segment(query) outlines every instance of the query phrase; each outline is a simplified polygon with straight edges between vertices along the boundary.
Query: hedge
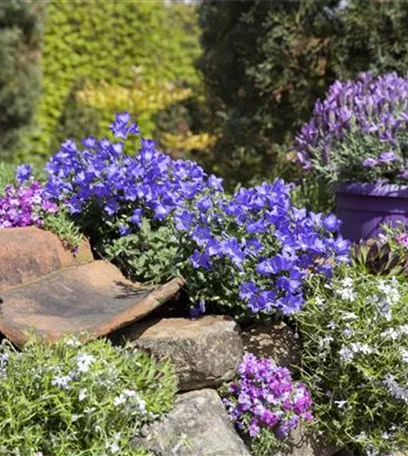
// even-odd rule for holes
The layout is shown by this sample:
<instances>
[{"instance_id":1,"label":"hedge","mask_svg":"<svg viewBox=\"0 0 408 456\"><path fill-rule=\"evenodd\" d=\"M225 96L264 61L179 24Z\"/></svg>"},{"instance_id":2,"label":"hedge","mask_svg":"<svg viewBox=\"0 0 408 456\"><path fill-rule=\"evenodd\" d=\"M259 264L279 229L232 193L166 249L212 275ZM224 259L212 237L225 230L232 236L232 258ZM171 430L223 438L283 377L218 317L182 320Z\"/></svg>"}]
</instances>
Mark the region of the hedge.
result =
<instances>
[{"instance_id":1,"label":"hedge","mask_svg":"<svg viewBox=\"0 0 408 456\"><path fill-rule=\"evenodd\" d=\"M198 80L193 61L198 54L198 33L194 8L183 3L166 7L163 2L150 1L146 2L91 0L72 0L65 2L50 0L47 4L47 13L42 62L43 80L43 94L37 117L38 130L31 140L31 147L21 155L23 159L29 154L45 157L55 148L58 141L68 135L78 139L87 133L87 127L95 133L95 127L101 129L105 127L103 119L112 118L112 112L103 112L78 100L77 93L90 85L97 90L101 89L101 82L110 87L131 88L136 75L149 85L157 82L161 84L174 83L181 86L195 84Z\"/></svg>"},{"instance_id":2,"label":"hedge","mask_svg":"<svg viewBox=\"0 0 408 456\"><path fill-rule=\"evenodd\" d=\"M42 4L37 1L27 2L23 0L8 0L0 3L0 132L0 160L9 159L13 151L17 148L23 132L30 126L39 95L40 83L39 52L42 34Z\"/></svg>"}]
</instances>

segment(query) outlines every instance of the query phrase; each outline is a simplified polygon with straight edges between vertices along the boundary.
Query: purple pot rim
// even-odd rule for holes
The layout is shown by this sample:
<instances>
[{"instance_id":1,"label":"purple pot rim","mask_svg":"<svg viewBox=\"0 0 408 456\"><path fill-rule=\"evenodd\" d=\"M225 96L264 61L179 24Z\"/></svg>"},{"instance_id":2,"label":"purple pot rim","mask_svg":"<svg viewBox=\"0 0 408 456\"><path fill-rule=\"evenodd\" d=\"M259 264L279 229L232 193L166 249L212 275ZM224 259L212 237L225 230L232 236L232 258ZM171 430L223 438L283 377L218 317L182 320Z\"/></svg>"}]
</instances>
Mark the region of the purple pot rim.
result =
<instances>
[{"instance_id":1,"label":"purple pot rim","mask_svg":"<svg viewBox=\"0 0 408 456\"><path fill-rule=\"evenodd\" d=\"M340 183L336 188L336 194L352 194L366 196L385 197L408 198L408 185L387 184L367 183Z\"/></svg>"}]
</instances>

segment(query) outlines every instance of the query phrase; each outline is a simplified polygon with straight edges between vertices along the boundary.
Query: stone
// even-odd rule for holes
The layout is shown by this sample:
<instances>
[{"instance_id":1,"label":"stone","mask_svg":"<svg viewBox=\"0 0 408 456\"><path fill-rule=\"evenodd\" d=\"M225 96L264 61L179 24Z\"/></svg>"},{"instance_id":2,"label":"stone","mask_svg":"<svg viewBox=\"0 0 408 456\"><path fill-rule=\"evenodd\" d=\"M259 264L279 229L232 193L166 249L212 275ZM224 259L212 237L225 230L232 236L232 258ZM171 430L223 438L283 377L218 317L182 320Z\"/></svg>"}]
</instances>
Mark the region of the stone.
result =
<instances>
[{"instance_id":1,"label":"stone","mask_svg":"<svg viewBox=\"0 0 408 456\"><path fill-rule=\"evenodd\" d=\"M142 431L142 437L135 439L134 444L143 446L157 456L250 456L250 452L234 429L223 404L216 391L209 389L203 389L182 394L177 397L173 410L162 420L146 426Z\"/></svg>"},{"instance_id":2,"label":"stone","mask_svg":"<svg viewBox=\"0 0 408 456\"><path fill-rule=\"evenodd\" d=\"M300 362L300 344L293 329L282 322L273 324L269 325L262 324L260 325L253 325L243 330L242 335L244 346L244 350L253 354L259 357L271 357L277 365L289 367Z\"/></svg>"},{"instance_id":3,"label":"stone","mask_svg":"<svg viewBox=\"0 0 408 456\"><path fill-rule=\"evenodd\" d=\"M237 367L243 356L243 348L239 326L230 318L226 316L206 316L197 319L175 318L163 318L158 321L142 324L134 324L122 331L122 338L133 341L136 348L144 350L159 359L167 358L174 364L179 381L179 391L185 391L207 387L215 387L233 378Z\"/></svg>"},{"instance_id":4,"label":"stone","mask_svg":"<svg viewBox=\"0 0 408 456\"><path fill-rule=\"evenodd\" d=\"M93 256L89 243L85 240L81 243L75 256L68 248L66 248L61 240L53 233L34 227L0 229L0 293L16 286L24 285L63 268L93 261Z\"/></svg>"},{"instance_id":5,"label":"stone","mask_svg":"<svg viewBox=\"0 0 408 456\"><path fill-rule=\"evenodd\" d=\"M31 330L49 342L55 341L67 334L75 334L84 339L103 336L145 317L177 293L184 286L184 281L176 278L160 286L152 288L127 280L113 264L103 260L97 260L92 262L61 269L30 283L11 288L1 294L0 332L5 335L15 344L20 346L25 344Z\"/></svg>"},{"instance_id":6,"label":"stone","mask_svg":"<svg viewBox=\"0 0 408 456\"><path fill-rule=\"evenodd\" d=\"M311 429L300 426L292 431L285 442L287 443L289 447L287 451L274 453L273 456L333 456L340 450L333 445L326 442L324 438L318 435Z\"/></svg>"}]
</instances>

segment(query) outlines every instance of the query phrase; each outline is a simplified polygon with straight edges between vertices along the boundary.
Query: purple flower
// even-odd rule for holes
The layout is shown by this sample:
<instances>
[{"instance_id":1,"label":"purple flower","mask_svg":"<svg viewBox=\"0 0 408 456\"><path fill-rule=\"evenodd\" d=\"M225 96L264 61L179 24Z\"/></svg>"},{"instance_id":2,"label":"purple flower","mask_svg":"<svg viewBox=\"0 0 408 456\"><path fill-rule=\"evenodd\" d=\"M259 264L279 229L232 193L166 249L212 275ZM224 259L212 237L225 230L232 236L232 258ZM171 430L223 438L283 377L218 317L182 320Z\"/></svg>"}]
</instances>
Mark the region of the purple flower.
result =
<instances>
[{"instance_id":1,"label":"purple flower","mask_svg":"<svg viewBox=\"0 0 408 456\"><path fill-rule=\"evenodd\" d=\"M408 233L401 233L396 236L396 241L405 248L408 249Z\"/></svg>"},{"instance_id":2,"label":"purple flower","mask_svg":"<svg viewBox=\"0 0 408 456\"><path fill-rule=\"evenodd\" d=\"M21 184L17 187L10 185L5 188L4 195L0 197L0 228L24 227L33 225L39 227L43 226L44 218L47 214L54 214L59 210L58 206L53 202L48 200L45 196L44 187L39 182L33 181L29 184Z\"/></svg>"},{"instance_id":3,"label":"purple flower","mask_svg":"<svg viewBox=\"0 0 408 456\"><path fill-rule=\"evenodd\" d=\"M388 164L401 159L393 152L391 151L387 151L389 152L385 152L381 153L378 160L380 164Z\"/></svg>"},{"instance_id":4,"label":"purple flower","mask_svg":"<svg viewBox=\"0 0 408 456\"><path fill-rule=\"evenodd\" d=\"M270 358L258 359L254 355L246 353L238 368L238 379L229 386L226 396L223 401L232 420L240 431L245 432L250 439L256 439L262 429L274 431L279 438L285 438L291 430L297 428L301 422L309 421L314 418L311 412L312 402L310 392L300 383L294 382L288 369L276 366Z\"/></svg>"},{"instance_id":5,"label":"purple flower","mask_svg":"<svg viewBox=\"0 0 408 456\"><path fill-rule=\"evenodd\" d=\"M240 244L236 238L231 238L226 240L221 243L221 248L223 253L226 257L230 258L233 263L237 265L241 264L245 259L246 255Z\"/></svg>"},{"instance_id":6,"label":"purple flower","mask_svg":"<svg viewBox=\"0 0 408 456\"><path fill-rule=\"evenodd\" d=\"M113 142L107 139L86 138L83 142L85 149L81 150L73 141L66 141L46 165L48 176L45 188L24 190L25 194L20 194L20 189L9 190L9 194L0 207L0 227L23 226L42 223L44 212L51 212L59 207L66 207L75 220L86 233L92 227L95 237L104 237L107 243L118 236L137 231L144 218L154 231L164 226L170 231L178 252L168 265L188 277L188 288L196 302L203 297L209 302L217 289L217 305L242 316L279 311L287 314L299 310L304 303L303 290L305 276L314 270L326 275L328 281L337 262L348 261L349 244L336 234L340 223L335 216L309 213L304 209L296 209L291 202L291 186L280 179L251 188L240 188L233 196L223 192L222 180L214 176L208 176L200 166L189 160L176 160L156 150L154 141L142 138L139 153L131 157L124 153L127 138L137 130L128 113L117 115L111 130L124 141ZM318 141L320 126L316 122L304 131L311 141ZM348 125L350 112L342 110L338 121Z\"/></svg>"},{"instance_id":7,"label":"purple flower","mask_svg":"<svg viewBox=\"0 0 408 456\"><path fill-rule=\"evenodd\" d=\"M329 89L324 100L318 100L315 105L311 119L301 129L295 140L296 161L305 168L309 169L329 180L368 181L374 177L377 182L382 176L389 181L399 178L399 170L390 171L389 167L377 168L377 165L387 165L401 160L401 150L404 150L408 128L408 76L401 77L394 73L389 73L378 77L371 75L363 74L353 81L336 81ZM366 168L374 168L375 173L366 174L354 166L356 158ZM378 152L385 147L392 149L380 154L377 159ZM344 156L344 151L350 151L350 158Z\"/></svg>"},{"instance_id":8,"label":"purple flower","mask_svg":"<svg viewBox=\"0 0 408 456\"><path fill-rule=\"evenodd\" d=\"M213 205L211 198L207 196L197 201L197 206L200 211L205 212L209 210Z\"/></svg>"},{"instance_id":9,"label":"purple flower","mask_svg":"<svg viewBox=\"0 0 408 456\"><path fill-rule=\"evenodd\" d=\"M135 209L134 209L132 214L129 220L132 224L136 226L140 226L142 221L143 209L139 208Z\"/></svg>"},{"instance_id":10,"label":"purple flower","mask_svg":"<svg viewBox=\"0 0 408 456\"><path fill-rule=\"evenodd\" d=\"M201 268L206 269L210 269L210 265L211 267L209 256L204 252L199 252L197 249L190 257L189 259L192 264L194 268L198 269Z\"/></svg>"},{"instance_id":11,"label":"purple flower","mask_svg":"<svg viewBox=\"0 0 408 456\"><path fill-rule=\"evenodd\" d=\"M378 161L371 157L367 157L362 161L362 165L367 168L372 168L378 165Z\"/></svg>"},{"instance_id":12,"label":"purple flower","mask_svg":"<svg viewBox=\"0 0 408 456\"><path fill-rule=\"evenodd\" d=\"M85 147L89 149L92 149L96 147L97 143L97 141L95 137L91 136L92 137L85 138L82 142Z\"/></svg>"},{"instance_id":13,"label":"purple flower","mask_svg":"<svg viewBox=\"0 0 408 456\"><path fill-rule=\"evenodd\" d=\"M131 233L132 232L131 228L122 224L119 227L119 233L121 237L123 237Z\"/></svg>"},{"instance_id":14,"label":"purple flower","mask_svg":"<svg viewBox=\"0 0 408 456\"><path fill-rule=\"evenodd\" d=\"M324 218L323 221L323 225L328 231L332 231L334 232L339 230L341 223L339 219L332 214L330 214Z\"/></svg>"},{"instance_id":15,"label":"purple flower","mask_svg":"<svg viewBox=\"0 0 408 456\"><path fill-rule=\"evenodd\" d=\"M240 285L239 291L239 295L241 299L250 299L253 295L259 291L259 289L257 285L253 282L248 281L250 282L244 282L244 283Z\"/></svg>"},{"instance_id":16,"label":"purple flower","mask_svg":"<svg viewBox=\"0 0 408 456\"><path fill-rule=\"evenodd\" d=\"M193 307L190 311L190 317L192 318L196 318L204 314L206 310L205 301L202 299L201 299L196 306Z\"/></svg>"},{"instance_id":17,"label":"purple flower","mask_svg":"<svg viewBox=\"0 0 408 456\"><path fill-rule=\"evenodd\" d=\"M112 131L116 137L126 139L129 134L136 135L140 133L137 125L134 123L129 124L131 119L131 115L127 112L121 114L117 114L115 120L110 127Z\"/></svg>"},{"instance_id":18,"label":"purple flower","mask_svg":"<svg viewBox=\"0 0 408 456\"><path fill-rule=\"evenodd\" d=\"M193 222L194 218L193 214L186 210L181 211L183 212L177 212L174 217L175 222L176 224L176 228L180 231L189 231L190 228Z\"/></svg>"},{"instance_id":19,"label":"purple flower","mask_svg":"<svg viewBox=\"0 0 408 456\"><path fill-rule=\"evenodd\" d=\"M28 181L32 174L32 169L30 165L21 165L16 168L16 178L19 184Z\"/></svg>"}]
</instances>

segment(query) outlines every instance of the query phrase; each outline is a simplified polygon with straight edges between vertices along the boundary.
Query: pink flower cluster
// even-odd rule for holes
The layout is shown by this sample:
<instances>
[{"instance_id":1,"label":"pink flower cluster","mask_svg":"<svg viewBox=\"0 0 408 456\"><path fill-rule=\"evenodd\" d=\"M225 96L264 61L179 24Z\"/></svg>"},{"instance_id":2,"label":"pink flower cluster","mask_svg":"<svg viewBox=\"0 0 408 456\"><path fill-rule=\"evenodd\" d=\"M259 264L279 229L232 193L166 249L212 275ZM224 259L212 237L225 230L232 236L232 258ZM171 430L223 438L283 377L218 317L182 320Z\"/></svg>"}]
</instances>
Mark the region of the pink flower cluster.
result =
<instances>
[{"instance_id":1,"label":"pink flower cluster","mask_svg":"<svg viewBox=\"0 0 408 456\"><path fill-rule=\"evenodd\" d=\"M273 430L278 438L285 438L291 430L296 428L301 421L311 421L313 417L311 411L312 401L310 391L301 384L293 381L289 370L275 365L270 358L260 359L251 354L246 354L238 369L239 379L229 387L229 392L224 401L230 416L240 430L249 435L250 438L256 438L260 432L262 428Z\"/></svg>"},{"instance_id":2,"label":"pink flower cluster","mask_svg":"<svg viewBox=\"0 0 408 456\"><path fill-rule=\"evenodd\" d=\"M405 248L408 248L408 233L401 233L396 236L396 240L399 244Z\"/></svg>"},{"instance_id":3,"label":"pink flower cluster","mask_svg":"<svg viewBox=\"0 0 408 456\"><path fill-rule=\"evenodd\" d=\"M38 226L42 226L43 222L43 216L48 213L49 214L57 212L59 207L56 204L49 201L44 197L44 189L41 183L34 181L28 183L22 184L18 187L9 184L4 190L4 195L0 197L0 228L24 227L33 225Z\"/></svg>"}]
</instances>

